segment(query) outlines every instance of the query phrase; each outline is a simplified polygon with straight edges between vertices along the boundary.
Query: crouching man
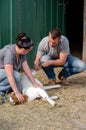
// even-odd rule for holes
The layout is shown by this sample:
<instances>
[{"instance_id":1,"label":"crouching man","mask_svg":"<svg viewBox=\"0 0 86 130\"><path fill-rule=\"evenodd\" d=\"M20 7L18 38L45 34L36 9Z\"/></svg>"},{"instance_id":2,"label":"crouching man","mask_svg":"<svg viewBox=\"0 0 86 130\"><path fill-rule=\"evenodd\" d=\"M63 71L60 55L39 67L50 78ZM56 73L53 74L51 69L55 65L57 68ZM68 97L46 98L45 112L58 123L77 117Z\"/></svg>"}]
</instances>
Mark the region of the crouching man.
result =
<instances>
[{"instance_id":1,"label":"crouching man","mask_svg":"<svg viewBox=\"0 0 86 130\"><path fill-rule=\"evenodd\" d=\"M67 83L67 79L68 77L74 75L72 74L76 74L82 72L86 69L86 65L83 61L76 57L72 56L70 52L69 43L68 39L64 36L62 35L60 30L55 28L50 31L48 36L44 37L39 44L36 57L34 62L34 66L37 71L39 68L39 66L40 64L43 70L46 74L48 78L49 81L48 84L54 84L58 83L56 81L56 75L54 71L55 66L56 67L58 67L62 66L63 68L59 74L58 73L58 78L60 79L62 84L63 84Z\"/></svg>"}]
</instances>

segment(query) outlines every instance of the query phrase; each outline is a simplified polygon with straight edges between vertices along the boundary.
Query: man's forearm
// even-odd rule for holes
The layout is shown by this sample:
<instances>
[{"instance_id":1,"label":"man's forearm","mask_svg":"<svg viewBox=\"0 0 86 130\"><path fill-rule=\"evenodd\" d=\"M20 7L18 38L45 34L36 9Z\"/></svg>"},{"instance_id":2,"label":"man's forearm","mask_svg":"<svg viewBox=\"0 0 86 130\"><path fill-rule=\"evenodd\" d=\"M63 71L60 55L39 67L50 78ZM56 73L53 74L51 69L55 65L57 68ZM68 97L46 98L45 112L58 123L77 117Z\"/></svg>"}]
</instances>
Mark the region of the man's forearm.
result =
<instances>
[{"instance_id":1,"label":"man's forearm","mask_svg":"<svg viewBox=\"0 0 86 130\"><path fill-rule=\"evenodd\" d=\"M15 94L18 93L20 93L16 85L16 83L14 78L11 74L11 76L8 76L8 79L11 87Z\"/></svg>"},{"instance_id":2,"label":"man's forearm","mask_svg":"<svg viewBox=\"0 0 86 130\"><path fill-rule=\"evenodd\" d=\"M36 57L34 63L35 65L39 65L41 55L40 57L40 55L36 55Z\"/></svg>"}]
</instances>

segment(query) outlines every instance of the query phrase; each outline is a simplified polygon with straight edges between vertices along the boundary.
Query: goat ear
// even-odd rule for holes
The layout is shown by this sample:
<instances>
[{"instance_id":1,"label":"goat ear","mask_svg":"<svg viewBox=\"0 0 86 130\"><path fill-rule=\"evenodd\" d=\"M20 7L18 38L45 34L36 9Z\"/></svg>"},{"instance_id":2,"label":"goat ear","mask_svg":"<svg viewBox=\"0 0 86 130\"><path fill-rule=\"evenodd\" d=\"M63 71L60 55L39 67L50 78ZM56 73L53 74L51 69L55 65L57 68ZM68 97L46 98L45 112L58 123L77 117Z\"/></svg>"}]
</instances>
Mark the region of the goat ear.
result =
<instances>
[{"instance_id":1,"label":"goat ear","mask_svg":"<svg viewBox=\"0 0 86 130\"><path fill-rule=\"evenodd\" d=\"M10 104L12 105L16 105L17 103L17 101L15 100L17 100L15 95L11 95L9 99Z\"/></svg>"},{"instance_id":2,"label":"goat ear","mask_svg":"<svg viewBox=\"0 0 86 130\"><path fill-rule=\"evenodd\" d=\"M12 98L15 104L15 105L20 103L16 96L14 95L12 95Z\"/></svg>"},{"instance_id":3,"label":"goat ear","mask_svg":"<svg viewBox=\"0 0 86 130\"><path fill-rule=\"evenodd\" d=\"M15 103L13 99L12 98L12 97L13 96L9 97L9 101L11 105L15 105Z\"/></svg>"},{"instance_id":4,"label":"goat ear","mask_svg":"<svg viewBox=\"0 0 86 130\"><path fill-rule=\"evenodd\" d=\"M28 100L28 96L27 95L23 95L24 99L24 102L27 102Z\"/></svg>"}]
</instances>

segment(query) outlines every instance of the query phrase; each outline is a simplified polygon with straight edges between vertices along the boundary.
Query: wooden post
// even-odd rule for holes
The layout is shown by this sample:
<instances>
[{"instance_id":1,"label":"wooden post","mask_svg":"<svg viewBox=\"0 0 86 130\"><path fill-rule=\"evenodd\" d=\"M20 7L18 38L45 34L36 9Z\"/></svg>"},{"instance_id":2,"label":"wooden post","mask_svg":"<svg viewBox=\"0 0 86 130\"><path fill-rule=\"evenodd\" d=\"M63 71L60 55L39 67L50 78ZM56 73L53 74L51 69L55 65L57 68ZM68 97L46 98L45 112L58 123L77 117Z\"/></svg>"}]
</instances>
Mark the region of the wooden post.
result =
<instances>
[{"instance_id":1,"label":"wooden post","mask_svg":"<svg viewBox=\"0 0 86 130\"><path fill-rule=\"evenodd\" d=\"M83 15L84 13L83 17L84 15L83 20L83 47L82 58L85 63L86 61L86 0L84 0L84 8Z\"/></svg>"}]
</instances>

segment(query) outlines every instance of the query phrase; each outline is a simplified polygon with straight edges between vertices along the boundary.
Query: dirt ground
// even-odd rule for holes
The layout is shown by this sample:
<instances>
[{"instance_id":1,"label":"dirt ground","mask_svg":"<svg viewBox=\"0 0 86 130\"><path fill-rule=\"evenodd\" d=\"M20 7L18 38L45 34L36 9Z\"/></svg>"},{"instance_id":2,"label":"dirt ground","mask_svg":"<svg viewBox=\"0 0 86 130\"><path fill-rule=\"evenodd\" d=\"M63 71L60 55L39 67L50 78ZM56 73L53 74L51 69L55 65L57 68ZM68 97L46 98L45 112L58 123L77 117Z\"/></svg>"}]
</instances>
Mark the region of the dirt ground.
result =
<instances>
[{"instance_id":1,"label":"dirt ground","mask_svg":"<svg viewBox=\"0 0 86 130\"><path fill-rule=\"evenodd\" d=\"M86 71L83 72L70 77L68 79L70 83L69 85L61 86L61 88L49 90L47 91L50 97L51 96L55 95L59 96L59 100L56 100L57 104L57 106L56 107L52 107L51 105L44 101L38 99L32 102L26 103L19 105L11 106L8 101L5 104L1 105L0 106L0 130L86 130ZM47 80L46 76L42 70L41 70L34 76L37 78L43 83L47 82ZM58 73L61 68L57 68L59 69L55 69L56 75L58 75Z\"/></svg>"}]
</instances>

